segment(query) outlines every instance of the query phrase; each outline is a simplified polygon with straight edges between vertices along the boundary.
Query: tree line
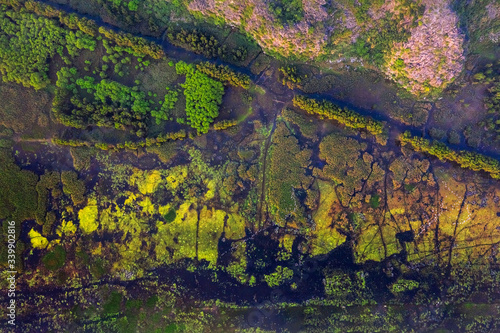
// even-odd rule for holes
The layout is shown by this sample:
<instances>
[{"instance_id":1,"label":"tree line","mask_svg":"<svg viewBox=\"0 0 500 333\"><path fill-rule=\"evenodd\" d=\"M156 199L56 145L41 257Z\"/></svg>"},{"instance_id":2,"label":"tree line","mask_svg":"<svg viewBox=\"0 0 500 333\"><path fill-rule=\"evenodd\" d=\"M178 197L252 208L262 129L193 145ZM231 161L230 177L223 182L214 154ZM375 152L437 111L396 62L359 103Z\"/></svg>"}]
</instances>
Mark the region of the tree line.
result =
<instances>
[{"instance_id":1,"label":"tree line","mask_svg":"<svg viewBox=\"0 0 500 333\"><path fill-rule=\"evenodd\" d=\"M226 84L247 89L249 88L251 81L249 76L245 74L239 73L232 70L227 66L223 65L218 65L208 62L203 62L196 65L196 69L201 72Z\"/></svg>"},{"instance_id":2,"label":"tree line","mask_svg":"<svg viewBox=\"0 0 500 333\"><path fill-rule=\"evenodd\" d=\"M329 119L333 119L349 127L357 129L365 129L372 134L376 135L382 133L384 127L383 123L361 115L351 110L346 107L342 108L328 101L319 101L300 95L296 95L293 99L293 105L311 114L316 114Z\"/></svg>"},{"instance_id":3,"label":"tree line","mask_svg":"<svg viewBox=\"0 0 500 333\"><path fill-rule=\"evenodd\" d=\"M73 147L94 147L103 150L124 150L122 149L136 150L140 148L144 148L154 146L159 146L163 143L171 141L180 140L184 140L187 136L186 130L181 130L177 132L165 133L153 138L147 138L136 142L132 141L126 141L123 143L113 144L101 142L92 142L84 140L74 139L64 139L55 137L51 140L54 144Z\"/></svg>"},{"instance_id":4,"label":"tree line","mask_svg":"<svg viewBox=\"0 0 500 333\"><path fill-rule=\"evenodd\" d=\"M226 61L241 62L247 58L248 54L247 48L239 47L229 51L226 45L221 45L218 39L213 36L200 32L195 29L189 31L183 28L176 30L174 28L170 27L165 35L168 41L174 45L187 49L195 53L203 55L208 58L214 58L218 57Z\"/></svg>"},{"instance_id":5,"label":"tree line","mask_svg":"<svg viewBox=\"0 0 500 333\"><path fill-rule=\"evenodd\" d=\"M495 159L475 152L465 151L454 151L443 143L436 141L431 141L421 137L413 136L408 130L400 136L400 140L403 145L411 145L415 151L423 152L436 157L443 161L449 161L457 163L463 168L469 169L475 171L483 171L489 173L493 179L500 179L500 162Z\"/></svg>"}]
</instances>

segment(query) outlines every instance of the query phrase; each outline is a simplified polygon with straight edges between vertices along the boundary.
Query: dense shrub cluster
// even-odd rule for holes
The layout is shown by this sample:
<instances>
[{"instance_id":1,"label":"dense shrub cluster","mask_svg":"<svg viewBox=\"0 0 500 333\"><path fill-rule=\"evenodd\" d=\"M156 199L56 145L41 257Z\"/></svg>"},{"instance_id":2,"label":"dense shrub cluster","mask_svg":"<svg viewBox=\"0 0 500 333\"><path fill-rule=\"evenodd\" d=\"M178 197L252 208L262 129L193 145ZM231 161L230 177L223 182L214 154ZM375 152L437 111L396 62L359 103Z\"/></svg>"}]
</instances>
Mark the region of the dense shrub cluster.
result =
<instances>
[{"instance_id":1,"label":"dense shrub cluster","mask_svg":"<svg viewBox=\"0 0 500 333\"><path fill-rule=\"evenodd\" d=\"M298 73L297 67L292 65L291 65L284 67L280 67L279 70L283 75L283 82L282 80L283 85L287 85L290 89L294 89L297 85L298 87L302 81L302 77Z\"/></svg>"},{"instance_id":2,"label":"dense shrub cluster","mask_svg":"<svg viewBox=\"0 0 500 333\"><path fill-rule=\"evenodd\" d=\"M61 193L60 188L60 176L58 172L48 172L41 176L39 181L36 186L36 190L38 195L38 203L37 208L35 213L35 217L38 224L43 225L46 223L51 221L47 221L46 215L48 206L48 194L51 193L53 198L59 197Z\"/></svg>"},{"instance_id":3,"label":"dense shrub cluster","mask_svg":"<svg viewBox=\"0 0 500 333\"><path fill-rule=\"evenodd\" d=\"M324 117L335 120L351 128L363 128L374 135L382 133L383 129L383 125L382 122L365 117L353 111L346 108L343 109L330 102L326 101L319 102L315 100L300 95L296 95L293 100L293 105L300 108L311 114L317 114Z\"/></svg>"},{"instance_id":4,"label":"dense shrub cluster","mask_svg":"<svg viewBox=\"0 0 500 333\"><path fill-rule=\"evenodd\" d=\"M196 65L196 69L201 72L224 83L229 84L235 86L239 86L245 89L249 88L251 81L248 75L243 74L235 72L227 66L222 65L218 65L208 62L203 62Z\"/></svg>"},{"instance_id":5,"label":"dense shrub cluster","mask_svg":"<svg viewBox=\"0 0 500 333\"><path fill-rule=\"evenodd\" d=\"M137 11L141 3L141 0L111 0L113 1L105 0L94 0L106 13L108 15L112 17L116 20L124 23L127 25L131 25L139 23L141 19Z\"/></svg>"},{"instance_id":6,"label":"dense shrub cluster","mask_svg":"<svg viewBox=\"0 0 500 333\"><path fill-rule=\"evenodd\" d=\"M66 64L70 64L71 60L67 56L76 56L81 49L95 50L97 43L96 34L100 33L120 46L130 50L135 54L148 55L156 59L163 57L164 53L161 46L139 37L98 27L94 21L79 17L74 14L67 14L50 6L35 1L17 2L3 1L3 3L9 3L12 7L3 6L0 16L0 69L3 81L14 82L37 89L42 89L50 83L48 77L48 60L56 54L60 55Z\"/></svg>"},{"instance_id":7,"label":"dense shrub cluster","mask_svg":"<svg viewBox=\"0 0 500 333\"><path fill-rule=\"evenodd\" d=\"M169 41L173 44L181 47L185 47L196 53L201 54L208 58L218 57L216 56L222 57L226 50L226 45L221 46L218 40L213 36L208 36L196 30L190 31L183 29L179 31L175 31L170 28L166 35Z\"/></svg>"},{"instance_id":8,"label":"dense shrub cluster","mask_svg":"<svg viewBox=\"0 0 500 333\"><path fill-rule=\"evenodd\" d=\"M113 127L121 129L130 129L139 136L143 136L147 127L146 121L153 107L153 102L146 98L146 94L135 87L129 87L114 81L105 79L98 82L92 77L77 78L77 69L64 67L57 73L58 77L56 95L53 102L53 111L57 120L67 126L82 128L90 124L94 124L98 126ZM85 93L94 97L92 102L85 97L81 98Z\"/></svg>"},{"instance_id":9,"label":"dense shrub cluster","mask_svg":"<svg viewBox=\"0 0 500 333\"><path fill-rule=\"evenodd\" d=\"M200 133L204 133L208 132L209 126L219 114L219 106L222 101L222 97L224 93L224 88L221 82L212 79L202 72L195 70L194 65L185 63L181 61L176 64L176 73L186 75L186 81L182 85L186 99L186 112L188 124Z\"/></svg>"},{"instance_id":10,"label":"dense shrub cluster","mask_svg":"<svg viewBox=\"0 0 500 333\"><path fill-rule=\"evenodd\" d=\"M198 31L195 29L191 31L183 29L176 31L172 28L169 28L165 37L174 45L188 49L198 54L202 54L208 58L212 58L219 57L225 60L240 62L245 60L248 56L248 52L245 48L241 47L228 51L227 46L222 44L214 37Z\"/></svg>"},{"instance_id":11,"label":"dense shrub cluster","mask_svg":"<svg viewBox=\"0 0 500 333\"><path fill-rule=\"evenodd\" d=\"M55 21L45 18L38 17L24 11L0 10L0 71L2 75L2 79L7 82L15 82L23 85L27 87L33 87L37 90L43 88L49 84L47 59L52 58L57 52L63 57L63 52L66 41L65 37L66 31L57 25Z\"/></svg>"},{"instance_id":12,"label":"dense shrub cluster","mask_svg":"<svg viewBox=\"0 0 500 333\"><path fill-rule=\"evenodd\" d=\"M304 19L304 12L302 0L273 0L269 2L269 9L279 21L283 24L291 24L299 22Z\"/></svg>"},{"instance_id":13,"label":"dense shrub cluster","mask_svg":"<svg viewBox=\"0 0 500 333\"><path fill-rule=\"evenodd\" d=\"M174 90L171 90L166 94L164 100L160 109L158 110L152 110L151 112L151 116L155 118L156 124L160 124L162 120L166 121L170 119L170 110L172 110L175 106L176 101L177 103L178 97L178 92ZM169 89L168 87L167 90Z\"/></svg>"},{"instance_id":14,"label":"dense shrub cluster","mask_svg":"<svg viewBox=\"0 0 500 333\"><path fill-rule=\"evenodd\" d=\"M47 18L58 18L61 24L66 25L69 29L80 30L84 33L92 36L96 36L98 32L98 25L92 20L77 15L73 13L69 14L62 11L42 2L30 0L25 1L21 0L0 0L0 4L4 4L12 7L16 10L21 10L23 7L28 11Z\"/></svg>"},{"instance_id":15,"label":"dense shrub cluster","mask_svg":"<svg viewBox=\"0 0 500 333\"><path fill-rule=\"evenodd\" d=\"M137 52L150 56L156 60L164 56L163 48L154 42L150 42L143 38L127 33L113 31L113 30L98 26L95 21L77 15L73 13L69 14L55 8L49 5L36 1L29 0L24 2L20 1L1 0L0 3L5 3L11 5L14 3L19 3L13 7L19 10L23 4L26 10L48 18L59 18L60 23L73 30L79 30L91 36L96 36L100 33L110 40L121 46L130 47ZM110 3L109 1L98 0L105 8L110 7L118 7L125 1L114 1ZM133 11L138 9L138 0L132 0L127 2L127 7Z\"/></svg>"},{"instance_id":16,"label":"dense shrub cluster","mask_svg":"<svg viewBox=\"0 0 500 333\"><path fill-rule=\"evenodd\" d=\"M402 144L409 144L417 151L423 152L437 157L442 161L449 161L458 163L463 168L470 169L474 171L484 171L490 174L494 179L500 179L500 162L497 160L475 152L463 151L456 151L451 149L444 144L436 141L432 141L419 137L413 137L410 132L406 132L399 137Z\"/></svg>"},{"instance_id":17,"label":"dense shrub cluster","mask_svg":"<svg viewBox=\"0 0 500 333\"><path fill-rule=\"evenodd\" d=\"M61 174L61 181L63 185L63 189L64 193L71 196L74 205L78 205L85 202L85 198L84 194L86 189L84 181L78 178L78 174L73 171L63 171Z\"/></svg>"},{"instance_id":18,"label":"dense shrub cluster","mask_svg":"<svg viewBox=\"0 0 500 333\"><path fill-rule=\"evenodd\" d=\"M483 72L478 73L474 76L475 82L485 84L488 86L488 93L484 100L484 104L488 112L488 116L481 123L481 125L493 133L495 140L500 141L500 60L494 65L492 64L488 64Z\"/></svg>"}]
</instances>

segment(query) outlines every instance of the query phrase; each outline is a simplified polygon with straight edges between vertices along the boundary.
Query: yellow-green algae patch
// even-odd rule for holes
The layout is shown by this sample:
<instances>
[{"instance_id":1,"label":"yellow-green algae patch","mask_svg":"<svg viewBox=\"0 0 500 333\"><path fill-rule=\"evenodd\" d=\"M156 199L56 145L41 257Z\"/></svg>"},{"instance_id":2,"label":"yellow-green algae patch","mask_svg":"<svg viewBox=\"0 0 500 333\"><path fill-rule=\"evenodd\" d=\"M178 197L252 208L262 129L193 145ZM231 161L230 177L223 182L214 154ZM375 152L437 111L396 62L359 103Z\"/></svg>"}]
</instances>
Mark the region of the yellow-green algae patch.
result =
<instances>
[{"instance_id":1,"label":"yellow-green algae patch","mask_svg":"<svg viewBox=\"0 0 500 333\"><path fill-rule=\"evenodd\" d=\"M359 219L360 227L360 232L355 250L356 262L363 262L367 260L371 260L380 261L391 255L400 251L396 237L398 231L396 223L391 219L387 218L383 219L382 217L374 215L364 215L364 219Z\"/></svg>"},{"instance_id":2,"label":"yellow-green algae patch","mask_svg":"<svg viewBox=\"0 0 500 333\"><path fill-rule=\"evenodd\" d=\"M130 178L130 185L136 185L142 194L149 194L154 193L158 186L162 181L162 177L161 172L157 170L145 171L141 171L136 169L133 174Z\"/></svg>"},{"instance_id":3,"label":"yellow-green algae patch","mask_svg":"<svg viewBox=\"0 0 500 333\"><path fill-rule=\"evenodd\" d=\"M98 211L97 202L95 199L91 199L86 207L80 210L78 214L80 223L80 228L84 234L89 234L98 229L99 223L97 220L98 215Z\"/></svg>"},{"instance_id":4,"label":"yellow-green algae patch","mask_svg":"<svg viewBox=\"0 0 500 333\"><path fill-rule=\"evenodd\" d=\"M188 202L185 202L178 208L175 220L171 223L157 222L158 231L153 237L156 247L155 249L157 260L161 262L171 263L184 258L196 258L196 234L198 218L198 213L195 208L191 208L192 204Z\"/></svg>"},{"instance_id":5,"label":"yellow-green algae patch","mask_svg":"<svg viewBox=\"0 0 500 333\"><path fill-rule=\"evenodd\" d=\"M318 180L318 185L320 193L320 200L319 207L313 215L313 219L316 224L316 229L314 233L315 237L312 242L312 254L315 255L325 254L337 247L345 241L346 237L338 232L334 224L334 218L330 215L333 205L338 201L334 189L335 185L331 182L320 180Z\"/></svg>"},{"instance_id":6,"label":"yellow-green algae patch","mask_svg":"<svg viewBox=\"0 0 500 333\"><path fill-rule=\"evenodd\" d=\"M28 234L30 238L31 244L34 248L43 249L47 247L49 243L47 239L48 238L43 237L40 233L33 229L32 228Z\"/></svg>"},{"instance_id":7,"label":"yellow-green algae patch","mask_svg":"<svg viewBox=\"0 0 500 333\"><path fill-rule=\"evenodd\" d=\"M227 239L234 239L232 240L244 238L245 234L245 220L239 215L235 213L230 213L229 215L228 213L227 227L225 231L225 235Z\"/></svg>"},{"instance_id":8,"label":"yellow-green algae patch","mask_svg":"<svg viewBox=\"0 0 500 333\"><path fill-rule=\"evenodd\" d=\"M198 236L198 259L200 260L204 259L215 265L217 261L218 253L218 241L222 233L224 224L224 219L226 215L224 211L211 208L211 209L204 206L200 212Z\"/></svg>"},{"instance_id":9,"label":"yellow-green algae patch","mask_svg":"<svg viewBox=\"0 0 500 333\"><path fill-rule=\"evenodd\" d=\"M188 166L186 165L179 165L168 170L168 174L166 178L168 187L172 189L172 190L176 190L180 184L181 184L186 180L188 173Z\"/></svg>"}]
</instances>

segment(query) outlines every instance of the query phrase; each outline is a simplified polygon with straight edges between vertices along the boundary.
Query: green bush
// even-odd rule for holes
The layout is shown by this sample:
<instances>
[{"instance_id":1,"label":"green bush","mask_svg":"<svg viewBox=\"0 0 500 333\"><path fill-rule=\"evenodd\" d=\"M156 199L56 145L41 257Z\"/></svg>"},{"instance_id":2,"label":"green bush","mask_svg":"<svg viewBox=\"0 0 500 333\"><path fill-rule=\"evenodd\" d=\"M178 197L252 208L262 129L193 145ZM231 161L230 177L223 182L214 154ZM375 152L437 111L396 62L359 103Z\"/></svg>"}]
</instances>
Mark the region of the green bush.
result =
<instances>
[{"instance_id":1,"label":"green bush","mask_svg":"<svg viewBox=\"0 0 500 333\"><path fill-rule=\"evenodd\" d=\"M54 195L51 196L55 197L57 192L59 188L60 181L60 177L58 172L48 172L41 176L39 181L36 186L36 189L38 197L38 202L37 209L35 213L35 217L38 224L43 225L46 221L46 215L48 202L47 199L50 189Z\"/></svg>"},{"instance_id":2,"label":"green bush","mask_svg":"<svg viewBox=\"0 0 500 333\"><path fill-rule=\"evenodd\" d=\"M169 210L167 214L164 215L164 218L166 223L170 223L174 221L176 217L176 210L172 208L172 209Z\"/></svg>"},{"instance_id":3,"label":"green bush","mask_svg":"<svg viewBox=\"0 0 500 333\"><path fill-rule=\"evenodd\" d=\"M178 100L178 95L177 91L173 90L169 91L168 91L164 98L164 100L160 109L161 110L151 110L151 116L155 118L157 124L160 124L161 120L165 121L169 120L170 114L170 110L174 109L175 105Z\"/></svg>"},{"instance_id":4,"label":"green bush","mask_svg":"<svg viewBox=\"0 0 500 333\"><path fill-rule=\"evenodd\" d=\"M127 129L139 136L144 136L147 128L147 118L153 110L159 111L153 107L154 101L147 98L147 94L136 87L129 87L112 80L104 79L97 82L93 77L76 78L78 74L75 68L70 69L63 67L58 72L57 87L52 109L56 119L64 125L79 128L83 128L89 124L120 129ZM88 94L94 97L89 101ZM74 142L74 147L81 143ZM84 98L80 97L88 95Z\"/></svg>"},{"instance_id":5,"label":"green bush","mask_svg":"<svg viewBox=\"0 0 500 333\"><path fill-rule=\"evenodd\" d=\"M219 46L219 41L213 36L209 36L199 32L197 30L189 31L182 29L179 31L175 31L170 27L166 35L167 39L173 44L179 46L187 48L196 53L201 54L208 58L212 58L222 54L226 52L226 46Z\"/></svg>"},{"instance_id":6,"label":"green bush","mask_svg":"<svg viewBox=\"0 0 500 333\"><path fill-rule=\"evenodd\" d=\"M484 72L477 73L474 77L476 83L481 83L487 85L487 91L486 96L484 99L484 104L488 113L485 120L480 123L480 125L487 128L494 140L500 141L500 69L500 62L497 62L495 65L491 64L486 65Z\"/></svg>"},{"instance_id":7,"label":"green bush","mask_svg":"<svg viewBox=\"0 0 500 333\"><path fill-rule=\"evenodd\" d=\"M21 84L26 87L32 87L38 90L44 88L49 84L47 59L52 57L57 53L62 54L66 42L65 37L66 33L65 30L59 27L54 20L43 18L24 12L16 12L12 10L2 10L0 13L0 70L3 81Z\"/></svg>"},{"instance_id":8,"label":"green bush","mask_svg":"<svg viewBox=\"0 0 500 333\"><path fill-rule=\"evenodd\" d=\"M413 280L403 279L401 278L393 284L392 285L390 289L394 294L402 293L413 290L419 287L419 282Z\"/></svg>"},{"instance_id":9,"label":"green bush","mask_svg":"<svg viewBox=\"0 0 500 333\"><path fill-rule=\"evenodd\" d=\"M431 128L429 131L429 135L434 139L438 140L442 140L446 135L446 132L443 130L436 128Z\"/></svg>"}]
</instances>

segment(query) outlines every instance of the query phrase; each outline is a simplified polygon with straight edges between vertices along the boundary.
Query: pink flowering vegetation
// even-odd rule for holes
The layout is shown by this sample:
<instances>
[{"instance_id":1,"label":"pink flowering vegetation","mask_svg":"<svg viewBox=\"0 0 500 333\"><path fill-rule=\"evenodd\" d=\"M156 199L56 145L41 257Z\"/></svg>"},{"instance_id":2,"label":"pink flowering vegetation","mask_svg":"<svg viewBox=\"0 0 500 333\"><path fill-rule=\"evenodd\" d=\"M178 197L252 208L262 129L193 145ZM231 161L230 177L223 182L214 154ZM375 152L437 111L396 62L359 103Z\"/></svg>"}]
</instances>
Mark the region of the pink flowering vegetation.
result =
<instances>
[{"instance_id":1,"label":"pink flowering vegetation","mask_svg":"<svg viewBox=\"0 0 500 333\"><path fill-rule=\"evenodd\" d=\"M427 5L422 19L418 26L412 29L410 37L407 42L396 44L386 59L386 74L391 78L411 92L418 95L427 94L433 91L443 89L452 82L462 72L464 61L464 36L458 31L458 18L446 2L432 2Z\"/></svg>"},{"instance_id":2,"label":"pink flowering vegetation","mask_svg":"<svg viewBox=\"0 0 500 333\"><path fill-rule=\"evenodd\" d=\"M230 25L238 27L254 39L268 53L272 55L302 59L331 59L338 58L350 60L353 56L381 69L391 78L414 94L427 94L435 90L443 89L453 81L462 71L464 60L463 36L459 33L457 16L447 1L419 0L232 0L225 1L212 0L192 0L187 7L193 14L205 17L209 16Z\"/></svg>"},{"instance_id":3,"label":"pink flowering vegetation","mask_svg":"<svg viewBox=\"0 0 500 333\"><path fill-rule=\"evenodd\" d=\"M284 22L277 18L276 12L281 10L273 8L268 1L260 0L235 0L225 1L203 0L193 0L188 7L191 12L200 12L205 15L224 19L227 24L240 27L257 41L266 51L287 57L312 58L321 55L328 36L325 22L331 19L323 5L327 4L324 0L307 0L297 1L301 4L300 13L301 21L291 22Z\"/></svg>"}]
</instances>

